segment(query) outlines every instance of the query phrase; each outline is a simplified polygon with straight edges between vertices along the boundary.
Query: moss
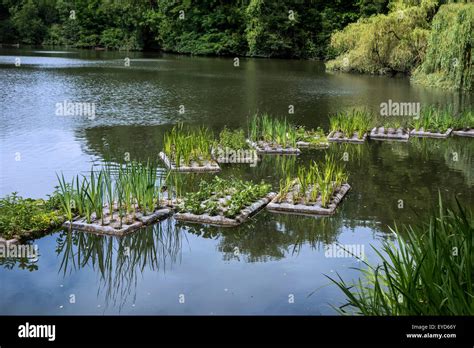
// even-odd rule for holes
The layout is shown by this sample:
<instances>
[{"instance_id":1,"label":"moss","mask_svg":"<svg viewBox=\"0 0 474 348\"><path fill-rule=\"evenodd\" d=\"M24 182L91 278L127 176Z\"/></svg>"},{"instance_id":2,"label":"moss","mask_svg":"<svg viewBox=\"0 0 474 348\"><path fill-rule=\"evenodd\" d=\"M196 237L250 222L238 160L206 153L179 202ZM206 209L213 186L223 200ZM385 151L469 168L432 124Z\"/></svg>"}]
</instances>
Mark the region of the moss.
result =
<instances>
[{"instance_id":1,"label":"moss","mask_svg":"<svg viewBox=\"0 0 474 348\"><path fill-rule=\"evenodd\" d=\"M473 91L473 86L474 72L472 67L474 54L472 40L473 36L474 14L474 3L466 3L464 4L450 4L442 5L433 20L431 33L428 40L428 46L425 58L422 63L415 71L412 78L413 82L429 86L468 91Z\"/></svg>"}]
</instances>

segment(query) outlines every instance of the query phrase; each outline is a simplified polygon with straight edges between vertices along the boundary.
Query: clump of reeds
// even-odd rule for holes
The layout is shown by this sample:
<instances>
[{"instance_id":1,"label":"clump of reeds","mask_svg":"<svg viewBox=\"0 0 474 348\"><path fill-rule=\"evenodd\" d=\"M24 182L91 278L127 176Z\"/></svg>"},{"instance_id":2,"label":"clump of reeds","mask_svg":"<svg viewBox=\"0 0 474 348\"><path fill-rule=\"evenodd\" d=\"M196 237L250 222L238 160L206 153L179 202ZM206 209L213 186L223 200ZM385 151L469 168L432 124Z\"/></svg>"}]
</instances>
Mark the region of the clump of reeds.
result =
<instances>
[{"instance_id":1,"label":"clump of reeds","mask_svg":"<svg viewBox=\"0 0 474 348\"><path fill-rule=\"evenodd\" d=\"M183 165L190 166L192 161L201 164L207 161L211 160L211 150L214 140L213 135L207 127L198 127L196 128L186 127L181 123L173 127L171 131L166 133L164 137L164 152L178 167Z\"/></svg>"},{"instance_id":2,"label":"clump of reeds","mask_svg":"<svg viewBox=\"0 0 474 348\"><path fill-rule=\"evenodd\" d=\"M348 299L347 303L337 309L342 313L385 316L392 315L474 315L474 220L472 211L464 208L457 202L456 209L444 208L440 197L439 202L439 212L431 217L428 223L414 227L407 227L402 230L407 237L402 237L397 226L392 230L397 236L397 243L385 242L381 250L374 248L381 261L377 266L364 262L368 268L360 269L364 277L354 284L348 284L339 276L338 280L330 278L344 293Z\"/></svg>"},{"instance_id":3,"label":"clump of reeds","mask_svg":"<svg viewBox=\"0 0 474 348\"><path fill-rule=\"evenodd\" d=\"M320 203L322 207L327 207L334 193L338 191L343 184L347 182L348 176L344 169L340 164L336 162L333 156L326 155L324 162L319 164L314 162L308 167L300 167L297 172L296 178L292 179L288 177L281 181L279 193L277 199L281 202L288 198L291 192L293 203L310 204Z\"/></svg>"},{"instance_id":4,"label":"clump of reeds","mask_svg":"<svg viewBox=\"0 0 474 348\"><path fill-rule=\"evenodd\" d=\"M160 190L156 183L157 177L156 167L149 162L145 164L131 162L114 168L114 172L109 164L98 170L91 169L89 177L76 175L69 184L62 174L57 176L59 182L58 197L68 220L72 221L73 217L84 217L89 224L92 220L99 221L102 225L108 223L119 220L121 226L124 217L133 219L138 211L145 215L154 212L159 205Z\"/></svg>"},{"instance_id":5,"label":"clump of reeds","mask_svg":"<svg viewBox=\"0 0 474 348\"><path fill-rule=\"evenodd\" d=\"M353 109L350 113L343 112L339 113L330 117L330 130L333 131L342 133L344 137L351 138L356 134L359 139L362 139L365 133L369 131L372 125L373 117L369 111L365 110L359 110Z\"/></svg>"},{"instance_id":6,"label":"clump of reeds","mask_svg":"<svg viewBox=\"0 0 474 348\"><path fill-rule=\"evenodd\" d=\"M474 113L472 109L467 109L460 113L455 119L453 123L453 128L456 130L463 130L465 131L474 128Z\"/></svg>"},{"instance_id":7,"label":"clump of reeds","mask_svg":"<svg viewBox=\"0 0 474 348\"><path fill-rule=\"evenodd\" d=\"M219 134L218 140L216 142L216 147L223 149L227 148L236 150L243 149L250 149L250 145L247 143L245 135L242 129L233 130L229 130L226 126Z\"/></svg>"},{"instance_id":8,"label":"clump of reeds","mask_svg":"<svg viewBox=\"0 0 474 348\"><path fill-rule=\"evenodd\" d=\"M296 148L297 136L296 128L285 119L282 120L273 118L266 114L261 115L255 114L251 119L249 125L249 139L255 142L262 141L270 145L279 146L286 148Z\"/></svg>"},{"instance_id":9,"label":"clump of reeds","mask_svg":"<svg viewBox=\"0 0 474 348\"><path fill-rule=\"evenodd\" d=\"M412 120L410 126L417 131L422 129L426 132L434 132L445 133L448 129L453 127L455 123L454 113L451 106L446 107L428 106L422 109L418 118Z\"/></svg>"}]
</instances>

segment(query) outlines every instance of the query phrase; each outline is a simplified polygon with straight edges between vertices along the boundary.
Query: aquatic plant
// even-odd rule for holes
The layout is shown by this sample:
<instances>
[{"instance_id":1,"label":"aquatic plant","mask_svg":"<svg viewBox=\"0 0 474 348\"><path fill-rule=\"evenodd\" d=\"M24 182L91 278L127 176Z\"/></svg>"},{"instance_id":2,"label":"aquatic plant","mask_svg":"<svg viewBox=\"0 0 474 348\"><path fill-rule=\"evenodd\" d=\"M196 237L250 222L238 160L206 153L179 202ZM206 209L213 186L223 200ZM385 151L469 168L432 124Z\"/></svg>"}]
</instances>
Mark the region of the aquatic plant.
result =
<instances>
[{"instance_id":1,"label":"aquatic plant","mask_svg":"<svg viewBox=\"0 0 474 348\"><path fill-rule=\"evenodd\" d=\"M227 148L236 150L243 149L249 149L250 145L247 143L245 135L242 129L233 130L229 130L226 126L220 133L218 139L215 146L223 149Z\"/></svg>"},{"instance_id":2,"label":"aquatic plant","mask_svg":"<svg viewBox=\"0 0 474 348\"><path fill-rule=\"evenodd\" d=\"M117 212L121 227L123 218L128 214L133 219L138 211L145 215L151 213L159 206L160 198L160 189L156 183L157 179L156 167L149 162L142 164L135 162L131 162L114 168L109 164L105 164L103 168L97 170L92 168L88 177L84 176L80 179L79 175L73 177L71 184L66 182L63 175L58 176L59 186L58 195L61 206L68 220L72 220L74 216L85 217L87 222L91 223L94 218L98 220L103 224L114 221L114 212Z\"/></svg>"},{"instance_id":3,"label":"aquatic plant","mask_svg":"<svg viewBox=\"0 0 474 348\"><path fill-rule=\"evenodd\" d=\"M356 284L348 284L338 275L338 279L328 278L344 292L348 302L336 309L342 313L369 315L474 315L474 238L474 220L472 211L465 208L457 201L457 208L444 208L440 197L438 213L433 215L428 223L413 227L408 226L401 230L396 226L392 230L397 236L396 243L386 241L381 250L373 247L381 262L377 265L371 265L363 260L367 268L361 269L362 277Z\"/></svg>"},{"instance_id":4,"label":"aquatic plant","mask_svg":"<svg viewBox=\"0 0 474 348\"><path fill-rule=\"evenodd\" d=\"M462 112L454 119L453 124L453 128L456 130L466 130L473 129L474 127L474 113L472 109L467 109Z\"/></svg>"},{"instance_id":5,"label":"aquatic plant","mask_svg":"<svg viewBox=\"0 0 474 348\"><path fill-rule=\"evenodd\" d=\"M342 132L344 137L351 138L356 134L359 139L362 139L363 135L370 130L371 126L372 126L373 116L369 111L365 110L358 110L354 109L349 112L341 112L334 115L330 117L330 130L335 131Z\"/></svg>"},{"instance_id":6,"label":"aquatic plant","mask_svg":"<svg viewBox=\"0 0 474 348\"><path fill-rule=\"evenodd\" d=\"M164 152L178 167L183 165L190 166L192 161L201 164L204 162L211 160L211 149L214 142L214 138L213 135L208 128L202 127L191 128L186 127L181 123L173 127L171 131L166 133L163 140Z\"/></svg>"},{"instance_id":7,"label":"aquatic plant","mask_svg":"<svg viewBox=\"0 0 474 348\"><path fill-rule=\"evenodd\" d=\"M413 119L410 125L417 131L422 129L426 132L437 132L444 133L455 124L455 120L453 116L454 113L451 106L444 107L434 106L429 106L422 108L420 113L420 117L416 119Z\"/></svg>"},{"instance_id":8,"label":"aquatic plant","mask_svg":"<svg viewBox=\"0 0 474 348\"><path fill-rule=\"evenodd\" d=\"M330 200L333 195L343 184L347 182L348 176L343 167L335 161L334 156L326 155L323 163L314 162L308 167L302 167L298 168L296 178L292 179L288 177L280 182L280 188L278 193L277 200L281 202L289 198L290 194L294 204L300 203L303 204L313 204L320 201L322 207L327 207Z\"/></svg>"},{"instance_id":9,"label":"aquatic plant","mask_svg":"<svg viewBox=\"0 0 474 348\"><path fill-rule=\"evenodd\" d=\"M270 190L270 185L263 183L255 184L249 181L244 181L233 178L225 179L215 176L212 180L208 181L202 180L199 185L199 189L195 192L186 193L179 208L181 212L189 212L193 214L200 215L206 212L212 215L222 215L231 218L235 217L240 211L266 195Z\"/></svg>"},{"instance_id":10,"label":"aquatic plant","mask_svg":"<svg viewBox=\"0 0 474 348\"><path fill-rule=\"evenodd\" d=\"M315 129L307 129L303 126L298 126L295 128L297 141L308 142L308 143L313 145L326 144L328 140L324 132L324 130L319 127Z\"/></svg>"},{"instance_id":11,"label":"aquatic plant","mask_svg":"<svg viewBox=\"0 0 474 348\"><path fill-rule=\"evenodd\" d=\"M271 145L278 146L282 146L283 148L296 147L297 137L296 128L285 119L281 120L270 117L267 113L260 115L256 114L250 119L249 126L249 139L255 142L262 141Z\"/></svg>"}]
</instances>

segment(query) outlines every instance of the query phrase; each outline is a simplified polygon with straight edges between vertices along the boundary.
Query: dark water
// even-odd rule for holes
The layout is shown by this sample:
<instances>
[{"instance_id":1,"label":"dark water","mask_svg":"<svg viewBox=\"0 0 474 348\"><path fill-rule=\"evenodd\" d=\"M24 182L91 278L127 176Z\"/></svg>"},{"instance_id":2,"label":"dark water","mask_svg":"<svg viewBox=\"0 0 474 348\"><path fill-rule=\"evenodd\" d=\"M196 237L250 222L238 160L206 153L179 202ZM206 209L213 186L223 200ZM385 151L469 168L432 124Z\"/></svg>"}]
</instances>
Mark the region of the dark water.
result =
<instances>
[{"instance_id":1,"label":"dark water","mask_svg":"<svg viewBox=\"0 0 474 348\"><path fill-rule=\"evenodd\" d=\"M255 169L245 165L226 165L221 175L269 181L276 189L283 170L296 168L321 159L326 152L349 156L347 163L352 189L333 217L317 218L275 214L263 211L241 227L229 229L177 224L171 219L120 239L60 231L32 242L38 245L40 256L37 262L0 260L0 314L335 314L331 306L341 304L344 298L324 275L335 276L337 272L347 280L356 279L359 274L350 268L361 266L354 258L333 258L325 256L325 246L336 243L363 246L367 259L376 260L371 245L378 248L382 241L393 237L388 227L396 220L398 224L419 224L428 217L440 194L450 202L456 197L469 206L474 206L474 143L471 139L450 138L445 140L413 139L406 143L370 142L364 145L333 145L326 151L306 151L299 157L264 157ZM377 111L381 102L392 101L451 104L462 108L472 103L472 97L412 86L407 79L325 73L322 63L306 61L241 59L239 67L234 67L232 58L206 58L130 53L130 67L124 66L125 52L0 50L0 71L1 149L0 192L2 196L16 190L23 196L44 197L54 189L57 171L67 176L86 171L105 160L121 162L127 154L133 160L156 159L161 147L163 133L178 121L208 126L216 132L225 127L245 127L247 116L258 110L289 119L298 124L328 128L328 115L346 108L365 106ZM64 101L96 103L96 116L93 120L83 116L55 116L55 105ZM296 113L288 114L289 105L293 105ZM20 58L21 66L15 66L15 58ZM181 104L186 112L179 113Z\"/></svg>"}]
</instances>

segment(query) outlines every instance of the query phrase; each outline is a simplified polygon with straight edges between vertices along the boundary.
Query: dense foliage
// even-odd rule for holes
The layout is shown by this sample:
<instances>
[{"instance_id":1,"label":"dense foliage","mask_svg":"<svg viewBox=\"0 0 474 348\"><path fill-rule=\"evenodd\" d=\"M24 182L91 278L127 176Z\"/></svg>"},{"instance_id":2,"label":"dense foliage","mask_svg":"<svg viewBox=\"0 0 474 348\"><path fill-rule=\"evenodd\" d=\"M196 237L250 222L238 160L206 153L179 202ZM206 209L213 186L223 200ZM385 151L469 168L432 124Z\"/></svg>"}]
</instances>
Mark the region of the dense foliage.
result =
<instances>
[{"instance_id":1,"label":"dense foliage","mask_svg":"<svg viewBox=\"0 0 474 348\"><path fill-rule=\"evenodd\" d=\"M308 1L292 0L280 1L244 0L229 2L222 0L193 1L153 0L1 0L0 5L0 43L49 44L79 47L103 47L128 50L157 49L181 53L227 55L243 55L273 57L324 58L328 55L327 46L331 33L362 17L386 11L388 0L375 0L332 1L316 0Z\"/></svg>"},{"instance_id":2,"label":"dense foliage","mask_svg":"<svg viewBox=\"0 0 474 348\"><path fill-rule=\"evenodd\" d=\"M474 3L468 4L449 4L442 6L434 18L432 26L432 30L428 40L428 46L425 59L422 64L416 71L414 75L414 81L419 83L453 89L457 89L469 91L473 89L474 71L473 67L474 57L472 41L474 22Z\"/></svg>"},{"instance_id":3,"label":"dense foliage","mask_svg":"<svg viewBox=\"0 0 474 348\"><path fill-rule=\"evenodd\" d=\"M341 31L334 33L331 39L331 46L338 56L328 63L328 68L335 70L353 71L367 73L408 72L421 62L426 49L430 26L430 21L436 9L437 0L422 0L420 4L410 4L403 1L393 1L390 5L390 13L382 14L363 19L349 25Z\"/></svg>"},{"instance_id":4,"label":"dense foliage","mask_svg":"<svg viewBox=\"0 0 474 348\"><path fill-rule=\"evenodd\" d=\"M54 196L47 200L39 199L23 198L14 193L0 199L0 236L8 239L14 236L22 237L27 234L32 233L46 231L53 227L58 226L62 223L63 219L60 209L58 199Z\"/></svg>"},{"instance_id":5,"label":"dense foliage","mask_svg":"<svg viewBox=\"0 0 474 348\"><path fill-rule=\"evenodd\" d=\"M367 18L363 18L332 34L330 48L337 57L327 63L328 70L350 71L374 74L414 73L413 81L430 86L470 91L473 87L473 49L472 45L474 14L474 4L461 0L456 3L446 3L442 0L392 0L388 6L390 11L386 14L380 13Z\"/></svg>"}]
</instances>

